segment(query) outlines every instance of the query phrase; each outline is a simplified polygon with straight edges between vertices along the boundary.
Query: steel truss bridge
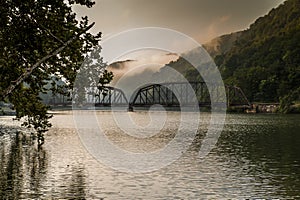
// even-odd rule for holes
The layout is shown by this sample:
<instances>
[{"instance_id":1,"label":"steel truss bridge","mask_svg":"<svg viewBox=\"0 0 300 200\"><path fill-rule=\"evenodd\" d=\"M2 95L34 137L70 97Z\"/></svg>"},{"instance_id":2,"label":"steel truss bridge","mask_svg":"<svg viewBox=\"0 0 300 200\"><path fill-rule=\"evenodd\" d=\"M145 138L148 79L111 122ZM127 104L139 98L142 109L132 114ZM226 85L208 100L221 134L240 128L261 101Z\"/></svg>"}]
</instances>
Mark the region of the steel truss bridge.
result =
<instances>
[{"instance_id":1,"label":"steel truss bridge","mask_svg":"<svg viewBox=\"0 0 300 200\"><path fill-rule=\"evenodd\" d=\"M146 85L136 90L128 101L123 91L117 88L111 87L110 86L104 87L104 92L99 90L95 93L89 95L90 102L94 102L96 106L118 106L141 107L148 107L157 104L167 107L193 106L196 104L200 107L211 107L211 105L221 105L225 103L227 107L251 107L251 105L247 98L239 87L226 85L223 87L217 84L207 84L204 82L168 82L170 83L152 84Z\"/></svg>"},{"instance_id":2,"label":"steel truss bridge","mask_svg":"<svg viewBox=\"0 0 300 200\"><path fill-rule=\"evenodd\" d=\"M92 99L91 103L95 102L95 106L113 106L111 105L118 106L128 106L128 101L123 91L120 89L113 87L109 86L105 86L102 90L96 89L97 92L94 95L93 93L89 95ZM93 100L93 97L94 98L96 99Z\"/></svg>"}]
</instances>

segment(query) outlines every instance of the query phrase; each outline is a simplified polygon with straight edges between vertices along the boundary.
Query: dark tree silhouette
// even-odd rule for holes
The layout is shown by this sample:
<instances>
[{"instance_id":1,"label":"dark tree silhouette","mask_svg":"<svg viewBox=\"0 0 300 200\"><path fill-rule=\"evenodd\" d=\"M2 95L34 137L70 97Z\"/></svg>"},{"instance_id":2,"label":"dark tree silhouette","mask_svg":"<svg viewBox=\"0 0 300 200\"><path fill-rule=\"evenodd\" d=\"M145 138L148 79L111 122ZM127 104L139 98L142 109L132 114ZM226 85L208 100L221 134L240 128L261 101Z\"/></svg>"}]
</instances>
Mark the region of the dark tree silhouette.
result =
<instances>
[{"instance_id":1,"label":"dark tree silhouette","mask_svg":"<svg viewBox=\"0 0 300 200\"><path fill-rule=\"evenodd\" d=\"M57 88L55 80L53 76L66 82L65 87L72 87L77 73L85 57L94 47L98 46L101 37L101 33L94 35L88 32L93 27L94 23L89 23L88 18L84 17L78 22L75 14L72 10L72 5L79 4L83 6L91 7L96 3L90 0L38 0L0 0L0 91L0 101L8 101L13 104L16 114L17 120L26 116L25 126L32 127L36 130L40 142L43 142L43 134L51 125L49 122L50 115L47 114L48 107L42 103L39 94L50 89ZM53 88L44 87L51 81Z\"/></svg>"}]
</instances>

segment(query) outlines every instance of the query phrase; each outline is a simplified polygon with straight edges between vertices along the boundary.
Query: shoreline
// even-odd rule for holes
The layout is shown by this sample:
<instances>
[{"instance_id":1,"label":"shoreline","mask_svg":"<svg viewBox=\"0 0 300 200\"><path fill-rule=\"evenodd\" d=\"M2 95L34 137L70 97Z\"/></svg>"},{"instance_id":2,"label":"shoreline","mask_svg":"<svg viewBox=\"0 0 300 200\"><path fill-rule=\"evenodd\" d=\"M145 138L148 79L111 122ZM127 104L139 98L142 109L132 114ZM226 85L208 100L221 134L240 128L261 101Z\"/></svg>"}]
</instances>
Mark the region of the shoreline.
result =
<instances>
[{"instance_id":1,"label":"shoreline","mask_svg":"<svg viewBox=\"0 0 300 200\"><path fill-rule=\"evenodd\" d=\"M234 113L241 114L294 114L300 114L300 106L299 104L291 106L291 111L287 113L283 113L278 111L279 105L278 103L254 103L255 107L251 109L243 108L233 108L231 107L227 108L227 109L226 113L231 114L236 114ZM113 108L115 109L111 109L111 107L88 107L79 110L91 111L126 111L127 113L127 108L123 107L118 108L120 109ZM65 107L59 106L61 107L51 107L48 111L49 114L55 114L61 111L69 111L78 110L80 109L74 109L70 106ZM7 116L7 117L11 116L12 117L16 116L16 111L13 110L7 107L0 107L1 113L0 111L0 116L3 117ZM167 108L163 109L151 109L151 111L168 111L181 112L180 108ZM148 108L141 108L137 107L133 110L136 111L147 111L150 109ZM204 108L200 108L200 112L210 112L210 109ZM188 112L192 112L195 111L191 108Z\"/></svg>"}]
</instances>

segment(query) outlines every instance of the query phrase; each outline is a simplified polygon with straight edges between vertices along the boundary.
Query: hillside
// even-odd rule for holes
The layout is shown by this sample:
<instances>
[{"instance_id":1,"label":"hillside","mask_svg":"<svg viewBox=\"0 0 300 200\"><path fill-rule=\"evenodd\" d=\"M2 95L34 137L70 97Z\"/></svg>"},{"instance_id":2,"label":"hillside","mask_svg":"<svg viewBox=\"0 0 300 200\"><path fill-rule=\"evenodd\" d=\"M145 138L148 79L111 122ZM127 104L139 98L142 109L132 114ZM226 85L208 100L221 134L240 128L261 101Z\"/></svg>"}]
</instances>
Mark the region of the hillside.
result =
<instances>
[{"instance_id":1,"label":"hillside","mask_svg":"<svg viewBox=\"0 0 300 200\"><path fill-rule=\"evenodd\" d=\"M281 96L282 98L300 87L300 0L289 0L277 8L270 11L269 14L256 20L248 30L243 31L229 51L221 55L215 56L215 63L219 66L225 82L242 87L248 97L252 101L279 101Z\"/></svg>"},{"instance_id":2,"label":"hillside","mask_svg":"<svg viewBox=\"0 0 300 200\"><path fill-rule=\"evenodd\" d=\"M250 101L273 102L286 101L290 101L299 99L300 82L300 0L288 0L280 6L272 10L265 16L258 18L247 30L219 37L207 44L203 45L214 59L220 70L225 83L241 87ZM178 62L174 62L167 65L176 68L181 67L180 71L184 71L185 75L190 81L200 76L195 74L197 71L192 69L186 61L185 63L181 57Z\"/></svg>"},{"instance_id":3,"label":"hillside","mask_svg":"<svg viewBox=\"0 0 300 200\"><path fill-rule=\"evenodd\" d=\"M218 55L221 55L228 52L232 47L239 37L241 36L242 32L234 32L236 33L226 34L228 35L223 35L214 39L207 43L202 45L211 56L214 57Z\"/></svg>"}]
</instances>

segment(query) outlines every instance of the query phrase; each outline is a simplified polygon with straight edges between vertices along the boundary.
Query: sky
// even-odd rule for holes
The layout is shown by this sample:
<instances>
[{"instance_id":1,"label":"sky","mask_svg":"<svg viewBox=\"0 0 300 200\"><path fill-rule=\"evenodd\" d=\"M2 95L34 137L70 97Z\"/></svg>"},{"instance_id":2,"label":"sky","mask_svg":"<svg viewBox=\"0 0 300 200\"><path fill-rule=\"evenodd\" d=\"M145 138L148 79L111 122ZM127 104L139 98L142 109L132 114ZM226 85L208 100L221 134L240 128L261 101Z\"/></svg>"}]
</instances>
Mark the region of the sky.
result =
<instances>
[{"instance_id":1,"label":"sky","mask_svg":"<svg viewBox=\"0 0 300 200\"><path fill-rule=\"evenodd\" d=\"M216 37L224 34L234 32L248 28L250 24L254 22L257 18L266 14L273 8L284 2L284 0L95 0L96 3L93 8L87 8L80 6L75 6L74 11L80 16L88 16L90 20L96 22L96 24L92 31L95 33L99 31L103 33L103 38L134 28L149 27L159 27L172 29L183 33L191 37L202 44L207 42Z\"/></svg>"}]
</instances>

